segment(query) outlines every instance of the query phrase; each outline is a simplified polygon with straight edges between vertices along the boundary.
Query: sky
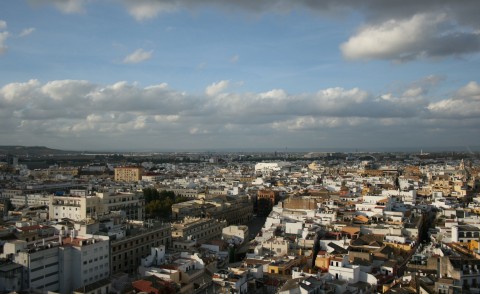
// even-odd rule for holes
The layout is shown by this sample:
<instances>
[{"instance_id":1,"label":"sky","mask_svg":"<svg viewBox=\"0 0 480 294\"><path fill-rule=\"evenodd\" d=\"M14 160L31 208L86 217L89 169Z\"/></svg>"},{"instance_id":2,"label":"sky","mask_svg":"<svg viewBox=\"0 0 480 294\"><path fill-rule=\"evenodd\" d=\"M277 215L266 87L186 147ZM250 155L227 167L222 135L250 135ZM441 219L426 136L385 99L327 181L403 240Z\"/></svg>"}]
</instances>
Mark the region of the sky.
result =
<instances>
[{"instance_id":1,"label":"sky","mask_svg":"<svg viewBox=\"0 0 480 294\"><path fill-rule=\"evenodd\" d=\"M480 0L362 0L269 0L1 0L0 8L0 145L31 145L71 150L147 151L178 150L281 150L290 149L327 150L343 149L376 151L409 148L447 150L453 146L478 149L480 142Z\"/></svg>"}]
</instances>

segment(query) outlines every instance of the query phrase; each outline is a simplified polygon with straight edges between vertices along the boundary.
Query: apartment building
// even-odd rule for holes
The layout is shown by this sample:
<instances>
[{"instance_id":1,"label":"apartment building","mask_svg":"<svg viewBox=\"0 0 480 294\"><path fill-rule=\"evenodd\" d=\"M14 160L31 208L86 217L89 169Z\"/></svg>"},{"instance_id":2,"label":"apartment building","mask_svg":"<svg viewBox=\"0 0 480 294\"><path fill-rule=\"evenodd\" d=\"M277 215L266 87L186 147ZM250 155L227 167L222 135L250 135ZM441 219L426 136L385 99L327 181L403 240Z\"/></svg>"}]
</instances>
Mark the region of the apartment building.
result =
<instances>
[{"instance_id":1,"label":"apartment building","mask_svg":"<svg viewBox=\"0 0 480 294\"><path fill-rule=\"evenodd\" d=\"M123 192L117 192L110 191L106 192L96 192L95 195L101 199L100 213L106 214L112 211L123 211L126 215L126 219L137 220L143 220L145 216L145 204L143 194L139 193Z\"/></svg>"},{"instance_id":2,"label":"apartment building","mask_svg":"<svg viewBox=\"0 0 480 294\"><path fill-rule=\"evenodd\" d=\"M109 191L107 192L97 192L94 194L90 194L85 190L71 190L69 195L58 196L54 195L49 196L49 216L51 220L60 220L67 218L76 221L82 221L110 213L112 211L123 211L127 219L143 220L145 213L144 202L143 195L134 193Z\"/></svg>"},{"instance_id":3,"label":"apartment building","mask_svg":"<svg viewBox=\"0 0 480 294\"><path fill-rule=\"evenodd\" d=\"M59 291L60 287L59 282L60 277L59 272L59 267L60 257L58 247L60 243L50 243L46 245L33 246L27 247L27 242L19 240L15 240L7 243L4 248L4 254L9 257L17 264L22 265L23 278L21 282L21 289L44 289L50 291Z\"/></svg>"},{"instance_id":4,"label":"apartment building","mask_svg":"<svg viewBox=\"0 0 480 294\"><path fill-rule=\"evenodd\" d=\"M16 196L24 195L23 194L23 190L19 189L3 189L3 191L1 191L1 198L6 198L10 199Z\"/></svg>"},{"instance_id":5,"label":"apartment building","mask_svg":"<svg viewBox=\"0 0 480 294\"><path fill-rule=\"evenodd\" d=\"M212 218L220 220L226 220L228 225L239 225L246 224L250 221L253 216L253 204L248 197L242 197L236 196L238 197L216 198L205 201L205 204L209 204L211 205L206 207L205 212L206 216Z\"/></svg>"},{"instance_id":6,"label":"apartment building","mask_svg":"<svg viewBox=\"0 0 480 294\"><path fill-rule=\"evenodd\" d=\"M76 221L83 221L94 217L100 210L100 198L93 195L88 195L87 191L73 190L72 189L71 194L62 196L52 195L49 198L49 219L59 221L66 218Z\"/></svg>"},{"instance_id":7,"label":"apartment building","mask_svg":"<svg viewBox=\"0 0 480 294\"><path fill-rule=\"evenodd\" d=\"M222 229L227 226L227 222L224 220L220 220L209 218L204 218L186 217L183 221L172 224L172 238L188 239L200 241L203 240L220 239L222 235Z\"/></svg>"},{"instance_id":8,"label":"apartment building","mask_svg":"<svg viewBox=\"0 0 480 294\"><path fill-rule=\"evenodd\" d=\"M170 224L163 224L163 223L148 225L151 227L147 227L141 222L128 225L127 233L125 237L117 239L111 240L111 270L112 274L122 272L131 273L135 273L141 264L141 259L150 254L151 249L163 245L167 247L170 246L171 240L171 229Z\"/></svg>"},{"instance_id":9,"label":"apartment building","mask_svg":"<svg viewBox=\"0 0 480 294\"><path fill-rule=\"evenodd\" d=\"M271 206L272 207L278 203L279 197L279 192L268 189L264 189L262 190L258 190L257 194L257 198L260 199L266 199L270 202Z\"/></svg>"},{"instance_id":10,"label":"apartment building","mask_svg":"<svg viewBox=\"0 0 480 294\"><path fill-rule=\"evenodd\" d=\"M143 169L142 167L130 166L126 166L122 167L117 167L113 170L115 175L114 180L117 182L137 182L141 180L142 179Z\"/></svg>"},{"instance_id":11,"label":"apartment building","mask_svg":"<svg viewBox=\"0 0 480 294\"><path fill-rule=\"evenodd\" d=\"M16 275L7 276L5 283L12 286L16 283L20 290L34 289L44 291L49 291L63 293L70 293L75 289L88 286L106 279L110 277L109 254L109 238L105 236L96 236L90 235L76 236L76 231L72 230L70 236L58 236L57 241L52 241L48 242L42 241L32 245L28 245L26 241L20 240L16 240L8 241L4 246L4 251L1 257L7 257L14 262L14 269L16 269ZM17 280L20 275L22 280ZM20 265L21 272L18 271Z\"/></svg>"},{"instance_id":12,"label":"apartment building","mask_svg":"<svg viewBox=\"0 0 480 294\"><path fill-rule=\"evenodd\" d=\"M60 293L69 293L78 288L84 286L92 285L94 283L102 281L110 277L110 266L109 237L105 236L91 235L77 236L73 230L71 236L62 239L62 243L60 257L61 272L60 287Z\"/></svg>"},{"instance_id":13,"label":"apartment building","mask_svg":"<svg viewBox=\"0 0 480 294\"><path fill-rule=\"evenodd\" d=\"M20 207L25 206L29 207L40 206L48 206L49 204L49 195L41 194L29 194L25 195L19 194L21 195L14 195L11 199L10 197L10 201L13 207Z\"/></svg>"},{"instance_id":14,"label":"apartment building","mask_svg":"<svg viewBox=\"0 0 480 294\"><path fill-rule=\"evenodd\" d=\"M203 193L203 190L198 189L184 188L173 188L167 190L174 192L175 196L182 197L186 198L197 199L200 194Z\"/></svg>"},{"instance_id":15,"label":"apartment building","mask_svg":"<svg viewBox=\"0 0 480 294\"><path fill-rule=\"evenodd\" d=\"M22 265L16 263L6 259L0 259L0 292L4 293L18 292L22 290L21 284L23 280L23 269Z\"/></svg>"}]
</instances>

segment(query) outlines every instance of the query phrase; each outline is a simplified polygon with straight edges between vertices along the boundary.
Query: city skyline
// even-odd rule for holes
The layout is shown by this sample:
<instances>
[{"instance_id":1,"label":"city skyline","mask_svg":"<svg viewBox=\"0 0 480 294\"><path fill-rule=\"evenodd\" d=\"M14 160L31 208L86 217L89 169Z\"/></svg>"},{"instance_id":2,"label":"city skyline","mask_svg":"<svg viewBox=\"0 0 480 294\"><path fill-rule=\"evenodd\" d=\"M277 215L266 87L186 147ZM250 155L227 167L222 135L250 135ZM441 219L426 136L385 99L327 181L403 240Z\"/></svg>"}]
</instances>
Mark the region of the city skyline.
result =
<instances>
[{"instance_id":1,"label":"city skyline","mask_svg":"<svg viewBox=\"0 0 480 294\"><path fill-rule=\"evenodd\" d=\"M475 1L381 1L377 0L357 1L271 1L267 4L257 1L127 1L14 1L8 0L0 3L0 133L1 145L38 145L70 150L265 149L277 150L303 148L312 150L334 148L361 149L446 148L452 146L480 146L479 130L480 116L480 18L480 4Z\"/></svg>"}]
</instances>

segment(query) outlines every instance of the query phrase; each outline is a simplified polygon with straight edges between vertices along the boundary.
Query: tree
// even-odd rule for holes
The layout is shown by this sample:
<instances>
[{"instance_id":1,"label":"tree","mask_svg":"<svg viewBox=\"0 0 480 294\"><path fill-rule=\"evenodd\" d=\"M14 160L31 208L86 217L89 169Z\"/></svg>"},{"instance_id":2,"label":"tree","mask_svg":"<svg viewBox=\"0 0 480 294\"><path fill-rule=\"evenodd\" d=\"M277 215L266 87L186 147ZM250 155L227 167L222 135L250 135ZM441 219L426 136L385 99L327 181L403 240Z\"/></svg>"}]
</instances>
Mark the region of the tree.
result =
<instances>
[{"instance_id":1,"label":"tree","mask_svg":"<svg viewBox=\"0 0 480 294\"><path fill-rule=\"evenodd\" d=\"M143 191L145 199L145 207L146 213L149 217L167 219L171 218L171 209L173 204L187 201L190 199L178 196L178 198L173 191L168 191L164 190L160 192L154 188L145 188Z\"/></svg>"}]
</instances>

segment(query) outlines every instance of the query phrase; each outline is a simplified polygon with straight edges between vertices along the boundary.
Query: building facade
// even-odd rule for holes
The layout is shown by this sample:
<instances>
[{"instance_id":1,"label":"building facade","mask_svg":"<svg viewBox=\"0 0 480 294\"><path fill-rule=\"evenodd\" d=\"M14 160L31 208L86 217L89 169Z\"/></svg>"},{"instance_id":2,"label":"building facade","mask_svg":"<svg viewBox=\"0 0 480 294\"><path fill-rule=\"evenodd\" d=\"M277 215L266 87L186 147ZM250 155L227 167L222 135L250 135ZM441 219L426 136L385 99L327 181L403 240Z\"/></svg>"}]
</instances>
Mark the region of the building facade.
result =
<instances>
[{"instance_id":1,"label":"building facade","mask_svg":"<svg viewBox=\"0 0 480 294\"><path fill-rule=\"evenodd\" d=\"M121 272L130 273L135 273L137 269L141 264L141 259L150 253L152 248L158 247L162 245L168 247L171 242L171 229L170 224L160 224L155 226L152 228L136 228L130 229L130 234L123 238L111 241L111 271L113 274Z\"/></svg>"},{"instance_id":2,"label":"building facade","mask_svg":"<svg viewBox=\"0 0 480 294\"><path fill-rule=\"evenodd\" d=\"M129 167L117 167L113 170L115 175L114 180L117 182L137 182L141 180L142 179L143 169L142 167L138 167L133 166Z\"/></svg>"},{"instance_id":3,"label":"building facade","mask_svg":"<svg viewBox=\"0 0 480 294\"><path fill-rule=\"evenodd\" d=\"M172 224L172 238L187 239L200 241L203 240L220 239L222 235L222 229L227 226L227 222L224 220L220 220L209 218L204 218L186 217L183 221Z\"/></svg>"}]
</instances>

